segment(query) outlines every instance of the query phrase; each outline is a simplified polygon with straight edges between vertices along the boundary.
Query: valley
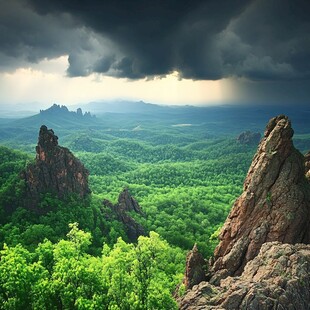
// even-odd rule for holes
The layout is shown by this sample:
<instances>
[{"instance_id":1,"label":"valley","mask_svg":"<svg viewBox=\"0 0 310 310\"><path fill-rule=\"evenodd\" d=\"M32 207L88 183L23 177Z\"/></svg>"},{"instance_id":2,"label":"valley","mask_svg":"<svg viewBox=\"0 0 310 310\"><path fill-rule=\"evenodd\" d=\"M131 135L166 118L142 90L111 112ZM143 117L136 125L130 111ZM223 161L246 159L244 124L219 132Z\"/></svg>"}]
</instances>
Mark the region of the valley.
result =
<instances>
[{"instance_id":1,"label":"valley","mask_svg":"<svg viewBox=\"0 0 310 310\"><path fill-rule=\"evenodd\" d=\"M0 122L1 162L0 196L1 216L0 234L1 256L8 260L12 252L23 260L26 268L34 268L34 264L39 264L50 273L44 276L44 271L38 272L36 285L40 286L45 281L51 285L48 296L44 296L38 301L40 310L46 302L54 303L53 298L60 298L65 308L70 308L78 298L82 298L81 304L106 304L113 309L173 309L176 305L171 296L176 286L182 281L185 265L185 255L195 244L206 259L210 258L218 241L218 234L235 200L241 193L244 180L258 145L256 140L251 141L251 133L263 134L267 116L274 112L275 108L253 114L252 109L238 108L232 114L230 107L203 108L189 107L158 107L140 103L135 105L135 113L110 111L85 113L79 108L76 113L63 106L56 105L33 116ZM39 192L35 208L28 208L29 202L25 201L25 190L20 176L22 171L33 164L39 129L43 124L54 131L61 148L70 150L89 172L88 183L91 193L83 200L73 192L61 197L57 193L46 190ZM56 290L54 281L57 277L57 270L74 262L99 284L89 293L90 299L72 287L71 297L58 297L69 293L73 279L68 270L68 284ZM291 110L292 118L297 120L294 144L304 153L310 149L310 127L305 110ZM133 275L126 268L133 266L140 268L152 253L152 248L159 257L165 257L166 267L160 266L158 259L152 259L145 272L155 272L150 278L148 297L140 295L146 276L141 277L136 270ZM134 199L141 208L141 212L136 212L130 207L122 214L116 214L124 188L128 193L124 201ZM37 293L33 290L30 297L22 288L12 297L17 304L11 309L26 309L22 298L33 298ZM85 270L94 263L102 269L113 268L114 273L97 274ZM128 227L144 227L133 241L128 234ZM121 273L128 288L119 291L116 285ZM116 308L119 298L125 299L130 303ZM136 295L128 297L131 285L136 285ZM79 280L87 286L85 275L81 274ZM162 300L157 300L158 290L162 290ZM98 291L102 296L100 300L93 300ZM102 278L109 283L102 287ZM145 308L140 308L142 298L148 298L142 302ZM11 267L4 265L0 268L14 268L13 262ZM126 260L125 252L131 257ZM84 258L76 260L75 255ZM237 137L245 131L242 138ZM136 301L140 306L134 307ZM25 286L28 280L23 279Z\"/></svg>"}]
</instances>

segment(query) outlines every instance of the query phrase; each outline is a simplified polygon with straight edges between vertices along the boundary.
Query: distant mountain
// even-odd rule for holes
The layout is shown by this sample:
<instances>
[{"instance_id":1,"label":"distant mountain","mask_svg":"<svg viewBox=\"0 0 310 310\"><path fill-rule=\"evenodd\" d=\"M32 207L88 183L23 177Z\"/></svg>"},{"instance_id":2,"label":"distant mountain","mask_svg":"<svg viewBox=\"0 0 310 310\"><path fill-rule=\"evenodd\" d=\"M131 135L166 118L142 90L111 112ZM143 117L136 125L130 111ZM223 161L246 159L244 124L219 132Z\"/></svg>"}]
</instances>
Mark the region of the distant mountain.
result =
<instances>
[{"instance_id":1,"label":"distant mountain","mask_svg":"<svg viewBox=\"0 0 310 310\"><path fill-rule=\"evenodd\" d=\"M278 106L223 105L199 107L195 106L162 106L143 102L123 101L119 100L107 102L91 102L82 108L90 112L83 113L81 108L77 107L76 111L71 111L65 106L55 104L46 110L41 110L38 114L20 119L10 120L0 119L0 142L10 146L14 145L17 140L19 144L27 145L37 137L37 128L44 124L49 128L53 128L65 139L69 136L82 131L91 139L95 131L105 132L106 134L127 137L131 131L136 130L132 135L136 136L146 134L145 130L154 133L164 130L171 132L189 134L203 134L204 136L223 137L231 136L235 137L243 131L260 132L264 125L266 120L278 114L287 114L294 125L296 134L294 141L303 152L309 149L308 135L310 134L310 112L309 107L305 106L284 107ZM96 117L91 115L95 113Z\"/></svg>"},{"instance_id":2,"label":"distant mountain","mask_svg":"<svg viewBox=\"0 0 310 310\"><path fill-rule=\"evenodd\" d=\"M40 110L40 114L43 115L64 115L68 116L68 115L72 116L77 117L80 119L84 117L84 118L88 118L92 116L91 115L90 112L85 112L84 115L81 108L77 108L76 112L74 111L69 111L69 110L66 106L62 105L62 106L56 104L52 104L54 105L45 110Z\"/></svg>"},{"instance_id":3,"label":"distant mountain","mask_svg":"<svg viewBox=\"0 0 310 310\"><path fill-rule=\"evenodd\" d=\"M69 111L67 107L55 104L46 110L40 110L39 113L32 116L8 121L0 120L0 143L4 142L8 145L14 147L17 142L20 145L29 145L36 140L37 130L43 125L55 129L63 136L79 130L103 127L103 121L98 119L89 112L83 113L81 108L79 108L75 111Z\"/></svg>"},{"instance_id":4,"label":"distant mountain","mask_svg":"<svg viewBox=\"0 0 310 310\"><path fill-rule=\"evenodd\" d=\"M146 103L143 101L139 101L135 102L135 101L116 100L114 101L103 101L91 102L83 106L88 110L98 115L105 113L140 113L145 114L156 112L162 112L171 109L171 107L165 106L161 106L156 104ZM77 106L72 106L75 107Z\"/></svg>"},{"instance_id":5,"label":"distant mountain","mask_svg":"<svg viewBox=\"0 0 310 310\"><path fill-rule=\"evenodd\" d=\"M40 110L39 114L24 118L15 120L10 124L16 127L33 127L37 128L44 124L48 126L52 126L55 128L61 128L65 127L68 128L79 127L82 125L89 124L93 123L97 121L96 117L89 112L83 113L81 108L79 108L75 111L70 111L66 106L62 105L53 104L51 107L45 110Z\"/></svg>"},{"instance_id":6,"label":"distant mountain","mask_svg":"<svg viewBox=\"0 0 310 310\"><path fill-rule=\"evenodd\" d=\"M115 100L113 101L103 101L91 102L83 106L83 108L95 114L99 117L107 118L107 114L138 114L147 115L148 117L172 120L177 120L178 123L187 123L191 124L212 123L219 125L231 127L236 127L255 130L264 126L265 120L280 114L285 114L289 116L293 123L297 125L297 130L303 132L304 127L307 127L306 131L308 132L309 124L310 110L307 105L294 106L266 105L239 105L235 104L228 105L200 106L184 105L186 106L167 106L137 101ZM72 106L74 109L78 106ZM116 118L121 117L115 115Z\"/></svg>"}]
</instances>

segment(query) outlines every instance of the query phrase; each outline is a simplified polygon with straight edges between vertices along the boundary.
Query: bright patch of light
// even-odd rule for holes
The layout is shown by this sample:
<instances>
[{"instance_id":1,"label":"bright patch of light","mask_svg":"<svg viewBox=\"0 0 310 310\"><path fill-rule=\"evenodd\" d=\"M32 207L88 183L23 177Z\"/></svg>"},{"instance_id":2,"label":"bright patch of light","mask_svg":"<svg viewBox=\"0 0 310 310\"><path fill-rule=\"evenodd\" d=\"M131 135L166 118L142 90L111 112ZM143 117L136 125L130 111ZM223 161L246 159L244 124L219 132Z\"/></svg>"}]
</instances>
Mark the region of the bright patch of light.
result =
<instances>
[{"instance_id":1,"label":"bright patch of light","mask_svg":"<svg viewBox=\"0 0 310 310\"><path fill-rule=\"evenodd\" d=\"M164 77L160 77L152 79L138 80L130 80L111 77L95 74L85 77L70 78L66 76L66 70L68 66L68 56L63 56L56 59L44 60L30 68L21 68L12 73L2 73L0 76L0 102L4 104L30 102L37 102L42 103L42 106L48 106L53 103L68 104L76 104L99 100L106 100L118 98L133 100L142 100L147 102L165 104L215 104L226 100L224 89L226 82L222 80L216 81L196 81L185 79L180 79L178 72L174 72Z\"/></svg>"}]
</instances>

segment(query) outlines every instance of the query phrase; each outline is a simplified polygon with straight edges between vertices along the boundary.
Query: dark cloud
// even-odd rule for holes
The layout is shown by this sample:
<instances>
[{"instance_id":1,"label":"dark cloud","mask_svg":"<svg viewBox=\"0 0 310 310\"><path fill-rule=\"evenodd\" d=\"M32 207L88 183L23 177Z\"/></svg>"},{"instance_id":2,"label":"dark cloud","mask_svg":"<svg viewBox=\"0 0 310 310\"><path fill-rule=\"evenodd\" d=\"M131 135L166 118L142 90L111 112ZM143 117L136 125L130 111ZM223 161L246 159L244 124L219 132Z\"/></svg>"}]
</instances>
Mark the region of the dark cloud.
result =
<instances>
[{"instance_id":1,"label":"dark cloud","mask_svg":"<svg viewBox=\"0 0 310 310\"><path fill-rule=\"evenodd\" d=\"M305 0L283 0L271 1L263 0L261 1L254 1L236 20L232 21L224 33L222 40L225 42L225 35L229 35L233 34L239 42L235 47L241 57L238 61L227 61L227 57L223 57L226 62L225 67L229 64L233 73L238 76L243 76L255 80L277 80L310 79L310 14L310 2ZM239 50L243 46L244 48L243 52Z\"/></svg>"},{"instance_id":2,"label":"dark cloud","mask_svg":"<svg viewBox=\"0 0 310 310\"><path fill-rule=\"evenodd\" d=\"M60 0L0 0L0 41L0 67L5 68L12 68L28 62L33 62L62 55L69 55L69 67L67 71L69 76L85 76L95 72L118 77L125 77L133 79L165 75L175 70L179 71L181 77L196 79L219 79L227 77L244 77L250 80L261 81L310 79L310 4L309 0L191 0L164 0L152 1L142 0L130 1L124 0L104 1L100 0L84 1Z\"/></svg>"}]
</instances>

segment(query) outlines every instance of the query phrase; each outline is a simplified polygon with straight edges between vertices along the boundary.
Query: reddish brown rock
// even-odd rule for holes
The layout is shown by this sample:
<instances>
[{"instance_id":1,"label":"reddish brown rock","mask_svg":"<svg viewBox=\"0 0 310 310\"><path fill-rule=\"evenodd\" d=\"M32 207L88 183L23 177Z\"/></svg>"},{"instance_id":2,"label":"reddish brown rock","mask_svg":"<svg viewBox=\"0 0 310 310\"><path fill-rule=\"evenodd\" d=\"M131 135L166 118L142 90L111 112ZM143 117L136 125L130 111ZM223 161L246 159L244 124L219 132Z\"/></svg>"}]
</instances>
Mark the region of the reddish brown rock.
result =
<instances>
[{"instance_id":1,"label":"reddish brown rock","mask_svg":"<svg viewBox=\"0 0 310 310\"><path fill-rule=\"evenodd\" d=\"M223 309L232 310L251 309L255 310L264 309L295 309L304 310L309 309L310 299L310 245L305 245L310 243L310 185L305 175L309 177L310 159L310 153L304 156L294 148L292 141L293 132L290 122L287 117L281 115L270 120L267 126L264 137L253 160L244 183L244 192L236 201L224 225L220 235L220 242L214 253L214 257L210 265L209 282L203 281L189 290L178 300L181 310Z\"/></svg>"},{"instance_id":2,"label":"reddish brown rock","mask_svg":"<svg viewBox=\"0 0 310 310\"><path fill-rule=\"evenodd\" d=\"M264 244L261 248L259 254L245 266L243 273L237 277L228 277L217 286L204 281L195 286L184 295L179 301L180 310L197 310L220 309L233 310L250 309L254 310L267 309L289 309L308 310L310 302L310 246L302 244L293 245L289 244L283 244L279 242L270 242Z\"/></svg>"},{"instance_id":3,"label":"reddish brown rock","mask_svg":"<svg viewBox=\"0 0 310 310\"><path fill-rule=\"evenodd\" d=\"M108 200L104 200L103 203L105 206L110 208L115 214L118 220L123 223L129 240L133 242L137 241L138 237L145 234L144 228L131 216L129 212L133 212L138 214L144 217L144 215L137 201L130 195L129 191L126 187L120 194L118 199L118 203L114 205Z\"/></svg>"},{"instance_id":4,"label":"reddish brown rock","mask_svg":"<svg viewBox=\"0 0 310 310\"><path fill-rule=\"evenodd\" d=\"M36 146L36 158L35 163L29 164L25 171L22 173L22 177L26 182L27 196L30 203L29 207L34 207L38 202L40 194L49 192L56 195L60 198L66 197L69 194L74 193L78 195L82 198L86 197L90 192L88 185L88 171L78 159L67 149L58 145L58 138L52 130L43 125L40 129L37 148Z\"/></svg>"},{"instance_id":5,"label":"reddish brown rock","mask_svg":"<svg viewBox=\"0 0 310 310\"><path fill-rule=\"evenodd\" d=\"M281 115L270 120L268 124L263 138L245 179L243 193L236 201L224 225L220 235L220 242L214 253L214 262L211 267L211 283L219 283L220 279L230 276L241 274L245 265L257 255L261 247L265 242L276 241L293 244L310 242L310 190L309 183L305 177L304 156L294 148L292 140L293 132L290 122L286 116Z\"/></svg>"},{"instance_id":6,"label":"reddish brown rock","mask_svg":"<svg viewBox=\"0 0 310 310\"><path fill-rule=\"evenodd\" d=\"M183 282L185 286L186 289L190 289L195 285L199 284L202 281L206 280L206 262L202 255L198 250L197 245L195 244L192 250L187 254L185 276Z\"/></svg>"}]
</instances>

